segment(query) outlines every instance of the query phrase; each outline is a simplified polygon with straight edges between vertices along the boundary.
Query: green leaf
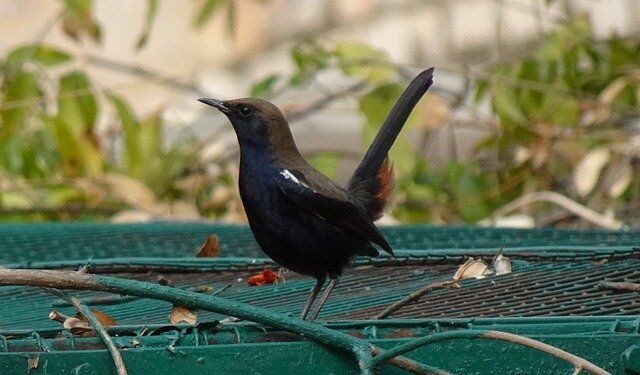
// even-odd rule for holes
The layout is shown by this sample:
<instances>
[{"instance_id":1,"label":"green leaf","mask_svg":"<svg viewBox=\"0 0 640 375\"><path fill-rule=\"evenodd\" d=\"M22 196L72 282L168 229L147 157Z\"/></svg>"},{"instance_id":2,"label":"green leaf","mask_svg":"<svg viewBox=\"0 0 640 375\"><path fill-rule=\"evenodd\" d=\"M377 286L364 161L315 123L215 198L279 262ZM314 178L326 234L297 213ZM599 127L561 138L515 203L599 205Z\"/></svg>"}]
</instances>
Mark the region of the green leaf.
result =
<instances>
[{"instance_id":1,"label":"green leaf","mask_svg":"<svg viewBox=\"0 0 640 375\"><path fill-rule=\"evenodd\" d=\"M36 112L38 103L38 99L42 94L39 85L39 81L35 74L26 72L19 72L10 79L4 82L2 86L2 102L0 106L0 141L13 137L16 131L24 126L30 114Z\"/></svg>"},{"instance_id":2,"label":"green leaf","mask_svg":"<svg viewBox=\"0 0 640 375\"><path fill-rule=\"evenodd\" d=\"M136 49L139 50L143 48L148 42L149 37L151 29L152 29L153 23L156 18L159 2L158 4L158 0L147 0L147 11L144 28L136 44Z\"/></svg>"},{"instance_id":3,"label":"green leaf","mask_svg":"<svg viewBox=\"0 0 640 375\"><path fill-rule=\"evenodd\" d=\"M481 101L485 96L486 95L489 88L489 81L485 79L478 79L480 80L476 81L475 87L474 98L474 102L477 103Z\"/></svg>"},{"instance_id":4,"label":"green leaf","mask_svg":"<svg viewBox=\"0 0 640 375\"><path fill-rule=\"evenodd\" d=\"M66 63L71 60L71 55L59 49L50 46L42 45L24 45L14 49L7 55L5 63L9 71L13 72L17 71L21 65L28 61L33 61L46 67L50 67Z\"/></svg>"},{"instance_id":5,"label":"green leaf","mask_svg":"<svg viewBox=\"0 0 640 375\"><path fill-rule=\"evenodd\" d=\"M136 178L142 177L145 168L142 151L140 147L141 141L141 126L132 110L126 102L121 98L115 95L109 95L109 99L111 100L115 107L121 122L124 139L124 162L126 171L132 176Z\"/></svg>"},{"instance_id":6,"label":"green leaf","mask_svg":"<svg viewBox=\"0 0 640 375\"><path fill-rule=\"evenodd\" d=\"M485 202L488 198L491 190L488 184L478 175L470 170L470 167L462 165L455 165L451 171L450 178L450 184L455 200L458 204L457 206L459 215L465 222L475 222L489 215L491 211Z\"/></svg>"},{"instance_id":7,"label":"green leaf","mask_svg":"<svg viewBox=\"0 0 640 375\"><path fill-rule=\"evenodd\" d=\"M292 48L291 53L291 57L298 70L290 79L290 83L293 85L300 85L309 81L315 72L325 69L329 66L333 53L327 50L324 46L317 42L313 41L305 41Z\"/></svg>"},{"instance_id":8,"label":"green leaf","mask_svg":"<svg viewBox=\"0 0 640 375\"><path fill-rule=\"evenodd\" d=\"M17 154L16 163L17 169L10 171L26 178L48 178L57 172L59 161L55 144L48 133L41 126L32 131L22 132L20 136L13 138L10 147L15 147Z\"/></svg>"},{"instance_id":9,"label":"green leaf","mask_svg":"<svg viewBox=\"0 0 640 375\"><path fill-rule=\"evenodd\" d=\"M23 193L19 191L5 191L0 194L0 206L6 209L22 209L29 208L33 207L34 203L28 195Z\"/></svg>"},{"instance_id":10,"label":"green leaf","mask_svg":"<svg viewBox=\"0 0 640 375\"><path fill-rule=\"evenodd\" d=\"M335 53L339 60L340 67L345 74L362 78L368 81L378 83L387 80L393 74L394 69L388 60L387 56L383 51L377 50L365 44L359 43L341 43L337 45Z\"/></svg>"},{"instance_id":11,"label":"green leaf","mask_svg":"<svg viewBox=\"0 0 640 375\"><path fill-rule=\"evenodd\" d=\"M88 78L84 72L76 70L65 75L60 78L58 94L58 116L64 118L67 123L72 126L73 130L76 134L91 133L96 122L98 110L98 105L95 97L92 92L93 88Z\"/></svg>"},{"instance_id":12,"label":"green leaf","mask_svg":"<svg viewBox=\"0 0 640 375\"><path fill-rule=\"evenodd\" d=\"M64 0L63 2L65 7L62 16L62 27L64 32L73 39L78 40L83 33L87 35L97 42L101 41L101 31L100 27L95 21L92 15L93 8L93 4L92 0Z\"/></svg>"},{"instance_id":13,"label":"green leaf","mask_svg":"<svg viewBox=\"0 0 640 375\"><path fill-rule=\"evenodd\" d=\"M94 144L83 138L83 134L77 134L71 125L63 118L59 116L54 118L46 117L42 117L43 122L47 125L49 131L53 134L58 151L63 161L66 175L70 177L76 177L86 175L93 177L100 176L103 172L103 168L104 160L100 152Z\"/></svg>"},{"instance_id":14,"label":"green leaf","mask_svg":"<svg viewBox=\"0 0 640 375\"><path fill-rule=\"evenodd\" d=\"M263 96L272 92L274 86L281 78L281 76L277 74L272 74L254 84L250 91L250 95L253 97L259 97Z\"/></svg>"},{"instance_id":15,"label":"green leaf","mask_svg":"<svg viewBox=\"0 0 640 375\"><path fill-rule=\"evenodd\" d=\"M541 109L541 118L542 118L558 126L575 126L578 124L579 116L579 105L577 100L571 97L558 95L549 94L544 97L543 103Z\"/></svg>"},{"instance_id":16,"label":"green leaf","mask_svg":"<svg viewBox=\"0 0 640 375\"><path fill-rule=\"evenodd\" d=\"M198 11L196 17L194 21L194 25L197 29L201 29L209 22L217 8L225 1L223 0L205 0L204 2Z\"/></svg>"},{"instance_id":17,"label":"green leaf","mask_svg":"<svg viewBox=\"0 0 640 375\"><path fill-rule=\"evenodd\" d=\"M49 187L45 196L44 202L43 203L47 206L52 207L61 206L73 202L77 202L82 200L82 194L77 190L69 186L62 185L54 186Z\"/></svg>"},{"instance_id":18,"label":"green leaf","mask_svg":"<svg viewBox=\"0 0 640 375\"><path fill-rule=\"evenodd\" d=\"M403 90L403 86L393 83L381 85L360 98L359 105L361 112L365 115L368 125L377 129L382 123L397 99L398 99ZM373 137L370 139L366 139L367 142L373 139Z\"/></svg>"},{"instance_id":19,"label":"green leaf","mask_svg":"<svg viewBox=\"0 0 640 375\"><path fill-rule=\"evenodd\" d=\"M162 146L163 138L163 129L161 119L161 114L157 112L141 121L140 126L139 145L141 152L145 159L161 154L163 145Z\"/></svg>"},{"instance_id":20,"label":"green leaf","mask_svg":"<svg viewBox=\"0 0 640 375\"><path fill-rule=\"evenodd\" d=\"M493 100L493 106L494 110L501 120L503 124L524 124L527 120L519 106L517 99L513 91L507 87L498 87L494 89Z\"/></svg>"}]
</instances>

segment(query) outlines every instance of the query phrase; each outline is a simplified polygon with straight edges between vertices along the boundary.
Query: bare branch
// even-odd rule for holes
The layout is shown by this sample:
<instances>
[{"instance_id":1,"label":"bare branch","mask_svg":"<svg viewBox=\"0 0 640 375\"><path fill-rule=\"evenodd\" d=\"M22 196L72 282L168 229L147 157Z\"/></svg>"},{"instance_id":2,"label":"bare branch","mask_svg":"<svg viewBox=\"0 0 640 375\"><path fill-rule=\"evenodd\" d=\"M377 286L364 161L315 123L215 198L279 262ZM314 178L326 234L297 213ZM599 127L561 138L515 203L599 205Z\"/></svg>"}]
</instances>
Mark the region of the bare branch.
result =
<instances>
[{"instance_id":1,"label":"bare branch","mask_svg":"<svg viewBox=\"0 0 640 375\"><path fill-rule=\"evenodd\" d=\"M622 229L623 223L619 221L601 214L556 192L548 191L542 191L525 195L515 199L511 202L495 211L492 216L494 223L496 219L505 215L512 211L536 202L545 201L558 205L585 220L604 228L611 229Z\"/></svg>"},{"instance_id":2,"label":"bare branch","mask_svg":"<svg viewBox=\"0 0 640 375\"><path fill-rule=\"evenodd\" d=\"M597 375L611 375L609 372L582 358L567 352L561 349L530 338L505 332L495 331L487 331L482 337L509 342L536 349L566 361L572 363L576 369L585 370Z\"/></svg>"},{"instance_id":3,"label":"bare branch","mask_svg":"<svg viewBox=\"0 0 640 375\"><path fill-rule=\"evenodd\" d=\"M386 318L403 307L415 301L434 290L454 288L458 288L460 287L457 281L449 280L442 282L437 282L429 284L417 291L413 293L401 300L394 303L388 307L383 311L373 317L372 319L384 319Z\"/></svg>"},{"instance_id":4,"label":"bare branch","mask_svg":"<svg viewBox=\"0 0 640 375\"><path fill-rule=\"evenodd\" d=\"M317 111L322 109L334 101L345 96L352 94L361 90L367 87L367 83L361 80L360 82L353 84L345 89L335 93L326 95L319 99L311 103L304 108L287 114L287 118L290 122L299 120L312 114Z\"/></svg>"},{"instance_id":5,"label":"bare branch","mask_svg":"<svg viewBox=\"0 0 640 375\"><path fill-rule=\"evenodd\" d=\"M141 66L129 64L117 61L100 56L94 55L87 55L85 57L88 63L94 66L129 74L155 81L172 88L183 91L196 93L199 95L207 95L195 85L190 83L185 83L180 81L174 77L168 77Z\"/></svg>"}]
</instances>

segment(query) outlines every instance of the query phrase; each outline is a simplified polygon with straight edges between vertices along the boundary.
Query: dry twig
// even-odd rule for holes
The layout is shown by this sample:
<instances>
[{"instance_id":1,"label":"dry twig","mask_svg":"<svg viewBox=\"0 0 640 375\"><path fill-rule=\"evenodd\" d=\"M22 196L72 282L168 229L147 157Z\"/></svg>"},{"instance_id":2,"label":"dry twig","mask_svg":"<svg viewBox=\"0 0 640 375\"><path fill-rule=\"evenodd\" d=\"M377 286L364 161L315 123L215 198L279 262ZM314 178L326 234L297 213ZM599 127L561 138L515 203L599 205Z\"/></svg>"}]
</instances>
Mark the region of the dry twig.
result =
<instances>
[{"instance_id":1,"label":"dry twig","mask_svg":"<svg viewBox=\"0 0 640 375\"><path fill-rule=\"evenodd\" d=\"M582 358L567 352L561 349L536 340L532 339L526 337L505 332L495 331L489 331L482 337L498 340L505 341L536 349L549 354L553 356L564 360L573 364L575 369L575 373L580 373L580 371L585 370L597 375L611 375L609 372Z\"/></svg>"},{"instance_id":2,"label":"dry twig","mask_svg":"<svg viewBox=\"0 0 640 375\"><path fill-rule=\"evenodd\" d=\"M495 221L498 218L507 214L510 212L533 203L544 201L555 204L569 211L583 219L601 227L608 229L622 229L623 223L619 221L601 214L556 192L548 191L542 191L536 192L519 197L494 212L491 218Z\"/></svg>"},{"instance_id":3,"label":"dry twig","mask_svg":"<svg viewBox=\"0 0 640 375\"><path fill-rule=\"evenodd\" d=\"M373 319L384 319L386 318L403 307L415 301L434 290L453 288L459 288L459 284L456 283L458 281L448 280L443 282L437 282L429 284L417 291L413 293L401 300L394 303L388 307L383 311L371 318Z\"/></svg>"}]
</instances>

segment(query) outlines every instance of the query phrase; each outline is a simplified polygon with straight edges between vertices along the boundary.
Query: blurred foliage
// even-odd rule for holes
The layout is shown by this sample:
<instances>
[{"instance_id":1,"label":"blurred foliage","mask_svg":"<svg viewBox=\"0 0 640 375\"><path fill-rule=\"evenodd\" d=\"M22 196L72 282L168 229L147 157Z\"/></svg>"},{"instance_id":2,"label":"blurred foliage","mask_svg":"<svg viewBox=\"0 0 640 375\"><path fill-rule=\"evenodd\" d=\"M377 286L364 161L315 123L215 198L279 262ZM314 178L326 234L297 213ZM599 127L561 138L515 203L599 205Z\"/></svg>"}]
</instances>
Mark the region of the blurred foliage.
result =
<instances>
[{"instance_id":1,"label":"blurred foliage","mask_svg":"<svg viewBox=\"0 0 640 375\"><path fill-rule=\"evenodd\" d=\"M595 40L587 20L578 18L558 28L547 36L540 47L532 54L515 62L497 65L486 77L476 81L475 97L477 102L488 99L497 118L499 131L491 135L478 146L477 155L492 155L488 163L454 163L440 171L429 170L419 161L410 180L404 180L400 190L406 194L406 200L398 209L399 217L406 220L422 220L448 222L462 221L473 222L489 216L499 207L525 194L540 191L554 191L595 210L636 223L638 218L640 176L638 172L640 152L640 40L622 40L615 36L606 40ZM536 220L550 213L547 206L526 212ZM569 219L561 214L560 219Z\"/></svg>"},{"instance_id":2,"label":"blurred foliage","mask_svg":"<svg viewBox=\"0 0 640 375\"><path fill-rule=\"evenodd\" d=\"M162 201L172 202L184 199L195 200L202 191L187 191L179 186L186 175L193 175L198 168L195 139L187 135L168 144L164 138L161 114L157 113L141 119L137 117L124 99L114 94L106 94L94 85L87 72L73 67L74 55L53 46L36 43L13 48L0 63L0 218L13 220L99 219L133 206L161 216L173 207L161 205ZM92 2L87 0L65 0L60 19L60 27L71 39L80 40L84 35L96 43L101 39L101 29L92 16ZM138 43L138 48L144 47L157 7L156 1L149 1L147 25ZM108 122L107 129L116 129L115 134L108 134L104 126L99 130L100 120ZM114 113L117 117L111 118L102 112Z\"/></svg>"},{"instance_id":3,"label":"blurred foliage","mask_svg":"<svg viewBox=\"0 0 640 375\"><path fill-rule=\"evenodd\" d=\"M498 208L530 192L552 190L599 211L634 221L640 206L638 149L640 100L640 42L615 38L595 41L588 23L580 18L561 26L547 36L535 52L517 61L501 64L471 81L476 102L489 101L496 117L497 130L478 145L475 160L453 161L437 169L421 156L415 139L427 139L451 118L446 116L434 127L432 107L416 109L391 152L397 176L396 202L392 214L403 222L473 223L491 216ZM75 56L59 48L38 42L14 48L0 64L0 220L35 220L102 219L120 215L125 219L160 217L214 218L235 221L243 220L234 184L236 162L229 158L229 150L216 150L214 158L203 157L205 145L186 131L170 141L165 138L162 111L140 119L125 99L97 87L87 72L74 64ZM294 69L289 75L271 74L256 82L249 94L270 99L283 93L316 84L319 75L328 71L341 73L352 84L290 114L293 119L321 109L331 100L345 96L356 96L364 125L362 149L366 148L407 82L403 68L391 62L384 53L365 44L316 40L299 43L290 50ZM101 42L101 29L93 17L93 3L89 0L64 0L59 25L70 39ZM226 12L228 29L233 31L234 2L223 0L200 0L193 21L194 31L203 27L218 12ZM142 31L134 44L137 49L144 48L151 35L159 4L157 0L148 0ZM310 157L312 163L330 177L336 177L341 155L325 152ZM526 212L537 220L549 212L548 206ZM456 103L437 99L448 113L456 110Z\"/></svg>"}]
</instances>

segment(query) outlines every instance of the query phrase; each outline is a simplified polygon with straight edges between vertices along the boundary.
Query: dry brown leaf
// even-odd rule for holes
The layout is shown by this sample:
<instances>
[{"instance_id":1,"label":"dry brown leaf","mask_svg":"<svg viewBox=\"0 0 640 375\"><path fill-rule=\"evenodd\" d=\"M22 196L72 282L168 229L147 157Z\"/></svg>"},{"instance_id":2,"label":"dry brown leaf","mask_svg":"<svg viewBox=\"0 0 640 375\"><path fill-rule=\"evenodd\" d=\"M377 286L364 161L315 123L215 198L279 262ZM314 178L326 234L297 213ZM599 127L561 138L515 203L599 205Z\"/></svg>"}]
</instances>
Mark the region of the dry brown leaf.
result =
<instances>
[{"instance_id":1,"label":"dry brown leaf","mask_svg":"<svg viewBox=\"0 0 640 375\"><path fill-rule=\"evenodd\" d=\"M196 254L196 257L219 257L220 253L219 243L219 239L217 235L213 234L207 238L205 242Z\"/></svg>"},{"instance_id":2,"label":"dry brown leaf","mask_svg":"<svg viewBox=\"0 0 640 375\"><path fill-rule=\"evenodd\" d=\"M595 187L603 169L611 159L611 152L606 147L600 147L590 151L583 157L574 170L573 177L573 184L576 191L579 195L583 197L589 194Z\"/></svg>"},{"instance_id":3,"label":"dry brown leaf","mask_svg":"<svg viewBox=\"0 0 640 375\"><path fill-rule=\"evenodd\" d=\"M505 256L501 253L499 253L494 259L492 263L492 267L494 271L495 275L500 275L507 274L511 273L511 263L510 258L509 258Z\"/></svg>"},{"instance_id":4,"label":"dry brown leaf","mask_svg":"<svg viewBox=\"0 0 640 375\"><path fill-rule=\"evenodd\" d=\"M459 267L453 277L453 280L461 280L469 278L477 278L475 279L483 278L492 273L487 264L487 263L480 259L476 260L474 258L470 258L469 260Z\"/></svg>"},{"instance_id":5,"label":"dry brown leaf","mask_svg":"<svg viewBox=\"0 0 640 375\"><path fill-rule=\"evenodd\" d=\"M178 305L174 305L172 309L171 313L169 317L170 322L175 325L184 322L188 324L193 325L197 324L197 311L183 306Z\"/></svg>"},{"instance_id":6,"label":"dry brown leaf","mask_svg":"<svg viewBox=\"0 0 640 375\"><path fill-rule=\"evenodd\" d=\"M77 335L85 335L89 333L93 332L93 330L87 322L75 317L70 317L64 321L63 326L65 329L69 330L72 334Z\"/></svg>"},{"instance_id":7,"label":"dry brown leaf","mask_svg":"<svg viewBox=\"0 0 640 375\"><path fill-rule=\"evenodd\" d=\"M94 316L100 323L103 327L115 326L117 325L117 321L115 319L108 315L96 309L92 309L91 311ZM80 313L76 313L75 319L76 318L84 322L88 322L85 316Z\"/></svg>"},{"instance_id":8,"label":"dry brown leaf","mask_svg":"<svg viewBox=\"0 0 640 375\"><path fill-rule=\"evenodd\" d=\"M30 372L30 370L38 368L39 362L39 355L37 355L34 357L29 356L27 360L28 366L28 372Z\"/></svg>"}]
</instances>

